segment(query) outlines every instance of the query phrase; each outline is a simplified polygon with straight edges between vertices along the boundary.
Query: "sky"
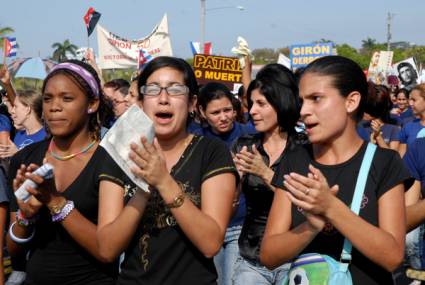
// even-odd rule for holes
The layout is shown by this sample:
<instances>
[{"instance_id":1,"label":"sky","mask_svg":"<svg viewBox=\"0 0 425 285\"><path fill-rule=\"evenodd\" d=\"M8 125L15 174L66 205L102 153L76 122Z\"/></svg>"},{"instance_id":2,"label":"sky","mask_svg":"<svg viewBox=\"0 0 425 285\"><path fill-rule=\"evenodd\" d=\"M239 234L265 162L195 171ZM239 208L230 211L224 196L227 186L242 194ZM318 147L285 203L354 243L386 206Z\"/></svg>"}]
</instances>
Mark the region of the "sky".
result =
<instances>
[{"instance_id":1,"label":"sky","mask_svg":"<svg viewBox=\"0 0 425 285\"><path fill-rule=\"evenodd\" d=\"M286 47L295 44L309 43L322 38L332 40L338 44L347 43L357 48L361 46L362 41L369 37L381 42L386 42L388 12L395 14L392 23L392 41L406 41L425 46L425 38L422 31L423 23L422 19L425 11L425 0L359 0L355 1L337 0L320 1L304 0L291 1L281 0L206 0L206 31L205 40L212 42L214 54L230 56L232 47L236 45L238 36L245 37L251 49L267 47L272 48ZM16 31L11 35L16 36L19 46L18 57L31 57L39 55L44 58L50 57L53 52L51 45L56 42L62 42L67 39L79 47L87 46L87 32L82 18L90 6L102 14L99 23L109 31L127 39L140 39L149 34L165 13L168 15L169 29L174 56L186 58L192 57L189 41L200 41L200 0L156 0L152 1L132 0L113 1L109 0L88 1L80 0L65 1L51 0L28 1L24 0L15 0L3 5L0 17L0 27L11 27ZM90 38L90 45L97 52L97 35L94 31ZM243 6L244 10L238 10L236 6Z\"/></svg>"}]
</instances>

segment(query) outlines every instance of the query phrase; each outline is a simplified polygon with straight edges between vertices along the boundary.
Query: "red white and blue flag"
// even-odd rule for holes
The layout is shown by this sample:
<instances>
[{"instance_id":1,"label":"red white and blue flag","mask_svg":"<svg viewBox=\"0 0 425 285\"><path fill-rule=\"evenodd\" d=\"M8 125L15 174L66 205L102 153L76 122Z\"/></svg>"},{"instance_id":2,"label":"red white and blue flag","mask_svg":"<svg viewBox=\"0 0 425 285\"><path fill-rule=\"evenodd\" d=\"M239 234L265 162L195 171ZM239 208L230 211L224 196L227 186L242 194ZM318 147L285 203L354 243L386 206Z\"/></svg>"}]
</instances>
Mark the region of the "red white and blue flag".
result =
<instances>
[{"instance_id":1,"label":"red white and blue flag","mask_svg":"<svg viewBox=\"0 0 425 285\"><path fill-rule=\"evenodd\" d=\"M4 49L5 57L9 57L16 56L17 51L17 47L16 38L14 37L5 37L4 40L4 45L5 51Z\"/></svg>"},{"instance_id":2,"label":"red white and blue flag","mask_svg":"<svg viewBox=\"0 0 425 285\"><path fill-rule=\"evenodd\" d=\"M138 64L138 68L139 70L144 68L146 64L150 62L150 61L154 59L154 57L145 50L144 49L140 49L139 51Z\"/></svg>"},{"instance_id":3,"label":"red white and blue flag","mask_svg":"<svg viewBox=\"0 0 425 285\"><path fill-rule=\"evenodd\" d=\"M190 45L193 55L197 54L212 55L212 44L213 43L209 42L204 43L204 48L202 51L200 42L190 42Z\"/></svg>"},{"instance_id":4,"label":"red white and blue flag","mask_svg":"<svg viewBox=\"0 0 425 285\"><path fill-rule=\"evenodd\" d=\"M84 17L84 21L87 29L88 35L89 36L90 36L94 29L96 25L99 20L101 15L100 13L95 11L94 8L90 7Z\"/></svg>"}]
</instances>

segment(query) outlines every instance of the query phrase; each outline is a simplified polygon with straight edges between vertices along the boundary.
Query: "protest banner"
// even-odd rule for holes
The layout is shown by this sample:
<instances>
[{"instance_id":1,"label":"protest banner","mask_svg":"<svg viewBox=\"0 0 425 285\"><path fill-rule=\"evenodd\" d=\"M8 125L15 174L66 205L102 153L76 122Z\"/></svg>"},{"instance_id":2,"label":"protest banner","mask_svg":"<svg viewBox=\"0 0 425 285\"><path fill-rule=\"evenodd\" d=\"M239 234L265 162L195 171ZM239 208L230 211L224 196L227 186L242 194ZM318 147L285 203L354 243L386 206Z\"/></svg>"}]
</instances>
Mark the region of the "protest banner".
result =
<instances>
[{"instance_id":1,"label":"protest banner","mask_svg":"<svg viewBox=\"0 0 425 285\"><path fill-rule=\"evenodd\" d=\"M128 40L108 31L99 24L97 26L97 32L99 52L99 67L102 69L114 69L137 68L138 64L140 50L143 49L153 56L172 56L172 50L171 43L168 31L168 24L167 15L165 14L160 22L147 37L137 40Z\"/></svg>"},{"instance_id":2,"label":"protest banner","mask_svg":"<svg viewBox=\"0 0 425 285\"><path fill-rule=\"evenodd\" d=\"M315 44L311 44L293 45L290 48L290 53L291 65L294 69L308 65L311 62L318 58L329 55L332 55L333 46L332 43L319 43Z\"/></svg>"},{"instance_id":3,"label":"protest banner","mask_svg":"<svg viewBox=\"0 0 425 285\"><path fill-rule=\"evenodd\" d=\"M368 80L370 80L377 84L385 84L387 75L389 72L391 68L393 56L393 52L391 51L375 51L372 56L369 67L367 75Z\"/></svg>"},{"instance_id":4,"label":"protest banner","mask_svg":"<svg viewBox=\"0 0 425 285\"><path fill-rule=\"evenodd\" d=\"M242 72L240 67L240 63L238 58L218 56L207 55L201 54L196 54L194 57L193 66L196 78L197 78L198 84L205 84L212 81L216 82L220 82L227 86L232 92L236 92L241 85L242 76Z\"/></svg>"}]
</instances>

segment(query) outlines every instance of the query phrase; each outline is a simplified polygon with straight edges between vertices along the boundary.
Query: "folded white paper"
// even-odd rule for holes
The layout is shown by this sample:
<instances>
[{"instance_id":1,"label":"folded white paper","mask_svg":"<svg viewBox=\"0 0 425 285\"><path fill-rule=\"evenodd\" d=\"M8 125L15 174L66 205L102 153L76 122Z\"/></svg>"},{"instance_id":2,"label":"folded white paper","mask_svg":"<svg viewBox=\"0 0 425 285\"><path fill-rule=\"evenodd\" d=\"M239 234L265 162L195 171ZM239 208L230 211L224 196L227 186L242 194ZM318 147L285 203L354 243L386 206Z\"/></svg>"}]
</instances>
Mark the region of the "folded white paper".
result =
<instances>
[{"instance_id":1,"label":"folded white paper","mask_svg":"<svg viewBox=\"0 0 425 285\"><path fill-rule=\"evenodd\" d=\"M237 39L238 45L239 46L231 48L231 52L235 54L239 57L241 68L244 68L245 64L244 56L249 56L251 60L251 62L254 58L250 49L249 49L247 41L242 37L240 36L239 35Z\"/></svg>"},{"instance_id":2,"label":"folded white paper","mask_svg":"<svg viewBox=\"0 0 425 285\"><path fill-rule=\"evenodd\" d=\"M129 158L130 148L130 143L135 143L142 146L141 141L140 143L141 136L145 136L150 144L152 143L155 135L154 130L153 123L151 120L142 110L137 104L133 104L114 124L105 135L100 144L110 155L119 166L136 185L145 191L149 193L149 185L142 179L136 176L131 172L130 168L136 164Z\"/></svg>"}]
</instances>

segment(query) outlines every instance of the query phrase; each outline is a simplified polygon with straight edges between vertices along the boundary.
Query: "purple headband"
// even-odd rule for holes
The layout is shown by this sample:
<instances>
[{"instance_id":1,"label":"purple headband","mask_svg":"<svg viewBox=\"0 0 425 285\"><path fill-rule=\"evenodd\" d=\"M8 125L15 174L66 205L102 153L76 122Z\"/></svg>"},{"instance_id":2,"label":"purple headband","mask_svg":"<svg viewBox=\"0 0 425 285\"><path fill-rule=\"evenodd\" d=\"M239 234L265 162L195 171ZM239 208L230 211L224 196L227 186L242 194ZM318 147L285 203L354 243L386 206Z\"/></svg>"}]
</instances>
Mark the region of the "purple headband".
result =
<instances>
[{"instance_id":1,"label":"purple headband","mask_svg":"<svg viewBox=\"0 0 425 285\"><path fill-rule=\"evenodd\" d=\"M76 64L65 62L66 63L61 63L56 65L51 69L50 73L60 69L64 69L72 71L76 73L83 79L87 82L91 89L94 95L98 98L99 96L99 89L96 81L92 74L82 67Z\"/></svg>"}]
</instances>

